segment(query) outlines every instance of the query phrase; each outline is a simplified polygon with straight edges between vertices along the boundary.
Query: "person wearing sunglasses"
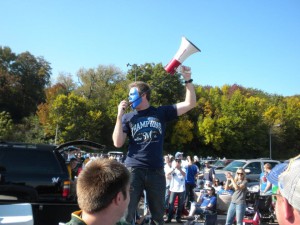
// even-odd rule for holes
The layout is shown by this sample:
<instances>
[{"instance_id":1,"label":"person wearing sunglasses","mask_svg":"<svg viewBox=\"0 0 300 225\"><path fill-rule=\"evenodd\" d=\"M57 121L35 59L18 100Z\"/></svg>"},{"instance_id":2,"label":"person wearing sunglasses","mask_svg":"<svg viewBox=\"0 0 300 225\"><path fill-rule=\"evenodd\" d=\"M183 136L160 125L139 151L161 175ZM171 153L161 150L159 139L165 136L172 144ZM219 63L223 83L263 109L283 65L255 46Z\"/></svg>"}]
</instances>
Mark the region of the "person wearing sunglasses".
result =
<instances>
[{"instance_id":1,"label":"person wearing sunglasses","mask_svg":"<svg viewBox=\"0 0 300 225\"><path fill-rule=\"evenodd\" d=\"M238 168L236 172L236 174L234 178L230 172L226 174L226 178L227 178L225 185L225 190L233 189L234 190L228 210L227 214L226 223L225 225L232 225L235 217L236 217L236 219L237 225L242 225L243 223L243 219L245 214L246 206L246 201L247 183L246 174L243 168Z\"/></svg>"},{"instance_id":2,"label":"person wearing sunglasses","mask_svg":"<svg viewBox=\"0 0 300 225\"><path fill-rule=\"evenodd\" d=\"M279 225L283 225L300 224L300 155L299 155L289 160L289 162L279 164L274 167L269 174L267 178L274 186L278 187L276 191L273 196L276 201L275 206L275 211L277 219Z\"/></svg>"},{"instance_id":3,"label":"person wearing sunglasses","mask_svg":"<svg viewBox=\"0 0 300 225\"><path fill-rule=\"evenodd\" d=\"M194 215L197 214L199 214L203 217L208 214L212 214L216 212L217 198L215 191L216 190L212 187L207 187L206 189L207 193L197 198L197 202L193 202L191 205L191 210L190 208L189 215L185 218L188 220L193 220L195 219Z\"/></svg>"},{"instance_id":4,"label":"person wearing sunglasses","mask_svg":"<svg viewBox=\"0 0 300 225\"><path fill-rule=\"evenodd\" d=\"M217 178L216 178L213 183L212 188L213 186L216 192L217 193L222 190L223 187L220 183L219 179Z\"/></svg>"}]
</instances>

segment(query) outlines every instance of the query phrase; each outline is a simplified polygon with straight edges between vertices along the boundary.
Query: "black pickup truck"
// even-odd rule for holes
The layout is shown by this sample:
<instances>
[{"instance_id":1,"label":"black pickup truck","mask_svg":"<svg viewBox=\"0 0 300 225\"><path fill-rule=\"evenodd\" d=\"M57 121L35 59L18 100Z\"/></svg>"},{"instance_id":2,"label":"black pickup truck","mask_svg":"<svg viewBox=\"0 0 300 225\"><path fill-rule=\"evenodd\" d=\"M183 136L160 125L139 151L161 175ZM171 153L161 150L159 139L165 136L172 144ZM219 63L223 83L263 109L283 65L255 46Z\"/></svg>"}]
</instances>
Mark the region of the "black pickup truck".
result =
<instances>
[{"instance_id":1,"label":"black pickup truck","mask_svg":"<svg viewBox=\"0 0 300 225\"><path fill-rule=\"evenodd\" d=\"M67 222L70 218L71 212L78 210L76 195L74 190L74 181L71 182L65 159L62 153L71 146L91 152L103 152L104 146L94 142L83 140L69 142L59 146L54 145L40 144L16 143L0 141L0 204L25 203L31 203L33 215L35 225L56 225L60 222Z\"/></svg>"}]
</instances>

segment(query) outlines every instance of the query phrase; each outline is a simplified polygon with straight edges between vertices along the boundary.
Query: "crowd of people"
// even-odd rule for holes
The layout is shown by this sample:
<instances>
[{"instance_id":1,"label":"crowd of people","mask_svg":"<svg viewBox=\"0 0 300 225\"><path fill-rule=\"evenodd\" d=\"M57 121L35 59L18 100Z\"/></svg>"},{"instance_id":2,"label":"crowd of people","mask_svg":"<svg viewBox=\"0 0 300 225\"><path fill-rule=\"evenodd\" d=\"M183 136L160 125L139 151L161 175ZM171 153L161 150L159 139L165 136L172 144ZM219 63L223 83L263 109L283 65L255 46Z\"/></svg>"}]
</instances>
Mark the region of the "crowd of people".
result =
<instances>
[{"instance_id":1,"label":"crowd of people","mask_svg":"<svg viewBox=\"0 0 300 225\"><path fill-rule=\"evenodd\" d=\"M132 189L130 184L131 174L127 167L123 164L114 159L99 158L90 162L79 175L77 181L77 189L78 203L81 210L73 213L72 218L68 225L78 225L93 224L98 221L106 221L106 224L140 224L146 221L134 219L131 223L126 221L129 202ZM179 157L176 158L169 155L165 157L165 167L170 171L165 173L166 185L165 207L164 212L166 219L165 223L169 223L175 215L176 222L181 223L182 214L185 208L188 215L184 215L186 220L193 220L196 215L216 214L217 206L217 189L232 190L232 199L227 213L226 224L231 225L234 221L238 224L243 224L243 219L246 207L246 190L247 183L245 171L241 168L237 170L235 176L231 174L227 174L227 179L224 185L220 185L217 178L211 183L208 179L203 183L203 187L198 188L197 183L193 191L199 192L196 199L192 200L188 210L186 203L189 198L186 192L186 178L189 161ZM260 189L261 195L265 196L268 192L276 201L274 202L276 214L279 225L290 224L300 224L300 155L284 163L279 164L272 169L268 163L264 165L265 171L261 174ZM205 172L197 167L197 172L195 176L195 182ZM178 199L176 210L174 210L174 204L177 195ZM174 167L171 162L175 162ZM148 212L152 216L150 209ZM195 165L195 161L191 164Z\"/></svg>"}]
</instances>

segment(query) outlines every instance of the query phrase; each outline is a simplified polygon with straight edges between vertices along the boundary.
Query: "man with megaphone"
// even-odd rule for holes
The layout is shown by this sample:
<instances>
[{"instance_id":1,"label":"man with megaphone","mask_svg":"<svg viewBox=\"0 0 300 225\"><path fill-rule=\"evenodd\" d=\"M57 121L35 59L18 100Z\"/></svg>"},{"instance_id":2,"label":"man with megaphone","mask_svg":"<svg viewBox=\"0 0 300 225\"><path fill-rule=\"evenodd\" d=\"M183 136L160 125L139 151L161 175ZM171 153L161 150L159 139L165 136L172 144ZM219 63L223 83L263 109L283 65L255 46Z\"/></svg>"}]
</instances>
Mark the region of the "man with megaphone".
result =
<instances>
[{"instance_id":1,"label":"man with megaphone","mask_svg":"<svg viewBox=\"0 0 300 225\"><path fill-rule=\"evenodd\" d=\"M126 218L127 222L132 223L139 202L143 192L145 189L150 212L152 217L152 223L159 224L164 224L163 215L164 217L165 206L164 202L166 182L164 172L163 149L163 144L166 126L166 122L176 119L196 106L196 96L191 77L191 72L190 67L182 66L181 72L185 81L186 91L185 101L173 105L154 107L150 105L151 88L144 82L138 81L129 85L129 103L125 100L121 101L118 106L118 110L116 122L113 134L113 141L116 148L121 148L128 137L129 141L128 153L125 162L125 164L131 173L132 177L131 186L133 190L130 197L131 199L128 208L128 214ZM125 110L129 105L134 111L125 114ZM181 222L180 218L175 219Z\"/></svg>"}]
</instances>

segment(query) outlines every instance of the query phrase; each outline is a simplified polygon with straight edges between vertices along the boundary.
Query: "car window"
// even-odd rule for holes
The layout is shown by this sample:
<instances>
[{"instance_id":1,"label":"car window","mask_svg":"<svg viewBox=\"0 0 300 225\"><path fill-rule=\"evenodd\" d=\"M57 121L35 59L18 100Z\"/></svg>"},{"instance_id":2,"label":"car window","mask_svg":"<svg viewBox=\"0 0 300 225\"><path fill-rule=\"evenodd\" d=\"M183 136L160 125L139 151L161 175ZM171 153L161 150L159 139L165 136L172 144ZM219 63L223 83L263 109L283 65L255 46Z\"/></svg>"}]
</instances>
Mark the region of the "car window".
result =
<instances>
[{"instance_id":1,"label":"car window","mask_svg":"<svg viewBox=\"0 0 300 225\"><path fill-rule=\"evenodd\" d=\"M228 171L235 173L236 171L239 167L243 167L245 164L245 162L241 161L232 161L232 162L227 165L227 166L222 169Z\"/></svg>"},{"instance_id":2,"label":"car window","mask_svg":"<svg viewBox=\"0 0 300 225\"><path fill-rule=\"evenodd\" d=\"M252 162L248 164L244 169L250 169L251 173L250 171L250 174L260 174L262 172L261 167L261 163L259 162Z\"/></svg>"},{"instance_id":3,"label":"car window","mask_svg":"<svg viewBox=\"0 0 300 225\"><path fill-rule=\"evenodd\" d=\"M7 149L6 147L5 151L3 148L0 152L0 166L5 168L6 171L10 173L17 173L24 174L28 173L35 174L53 174L53 173L57 174L62 173L62 169L59 163L56 159L54 155L51 151L40 151L36 149L32 150L19 151L14 149Z\"/></svg>"},{"instance_id":4,"label":"car window","mask_svg":"<svg viewBox=\"0 0 300 225\"><path fill-rule=\"evenodd\" d=\"M212 165L217 166L224 166L225 162L224 164L224 161L220 160L218 160Z\"/></svg>"}]
</instances>

